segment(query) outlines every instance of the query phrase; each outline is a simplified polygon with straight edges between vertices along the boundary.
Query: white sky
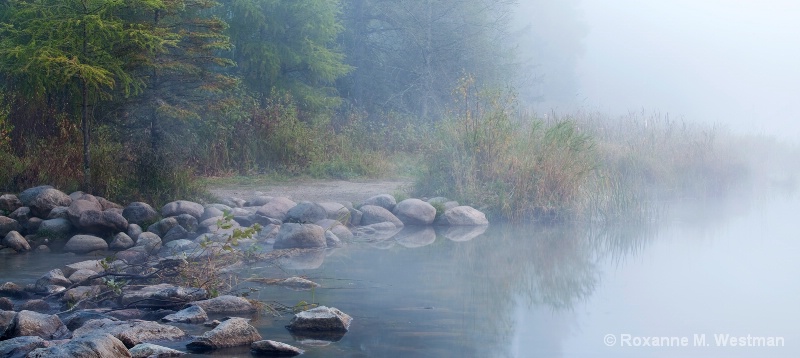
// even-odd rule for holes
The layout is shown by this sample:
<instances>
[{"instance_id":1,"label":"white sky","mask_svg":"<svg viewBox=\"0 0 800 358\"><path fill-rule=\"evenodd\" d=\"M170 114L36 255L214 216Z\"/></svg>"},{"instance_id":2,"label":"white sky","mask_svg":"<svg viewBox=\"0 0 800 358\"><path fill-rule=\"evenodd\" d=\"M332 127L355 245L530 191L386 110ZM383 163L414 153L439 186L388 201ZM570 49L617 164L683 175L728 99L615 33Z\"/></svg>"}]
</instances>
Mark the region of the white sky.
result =
<instances>
[{"instance_id":1,"label":"white sky","mask_svg":"<svg viewBox=\"0 0 800 358\"><path fill-rule=\"evenodd\" d=\"M788 138L800 138L800 0L582 0L580 8L589 32L584 41L585 49L577 70L580 87L578 97L581 107L617 114L638 111L669 113L672 118L683 116L686 120L719 123L738 131L756 131Z\"/></svg>"}]
</instances>

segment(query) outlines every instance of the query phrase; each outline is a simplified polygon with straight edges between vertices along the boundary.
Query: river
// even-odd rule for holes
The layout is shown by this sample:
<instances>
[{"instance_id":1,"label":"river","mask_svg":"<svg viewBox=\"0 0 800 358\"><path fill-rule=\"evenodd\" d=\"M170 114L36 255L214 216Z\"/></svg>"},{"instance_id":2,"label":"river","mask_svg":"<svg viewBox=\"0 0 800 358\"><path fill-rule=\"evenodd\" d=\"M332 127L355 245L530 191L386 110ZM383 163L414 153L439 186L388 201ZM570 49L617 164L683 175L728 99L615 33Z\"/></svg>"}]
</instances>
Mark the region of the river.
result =
<instances>
[{"instance_id":1,"label":"river","mask_svg":"<svg viewBox=\"0 0 800 358\"><path fill-rule=\"evenodd\" d=\"M799 197L795 192L768 196L744 195L738 199L670 203L662 206L656 219L602 226L572 223L563 225L492 225L482 234L473 238L439 234L432 240L389 240L377 243L354 243L325 253L303 269L290 265L254 264L249 272L264 276L303 275L323 286L312 291L294 291L276 286L255 286L250 298L289 305L304 301L338 308L354 317L349 332L337 341L331 342L292 337L284 327L292 314L275 317L263 314L253 322L264 338L290 343L306 350L305 357L698 357L800 357L800 270ZM6 257L0 265L5 280L30 282L64 258L54 255L46 262ZM213 352L216 357L250 357L246 348ZM202 331L198 326L178 325L192 334ZM181 348L185 342L174 342L170 347Z\"/></svg>"}]
</instances>

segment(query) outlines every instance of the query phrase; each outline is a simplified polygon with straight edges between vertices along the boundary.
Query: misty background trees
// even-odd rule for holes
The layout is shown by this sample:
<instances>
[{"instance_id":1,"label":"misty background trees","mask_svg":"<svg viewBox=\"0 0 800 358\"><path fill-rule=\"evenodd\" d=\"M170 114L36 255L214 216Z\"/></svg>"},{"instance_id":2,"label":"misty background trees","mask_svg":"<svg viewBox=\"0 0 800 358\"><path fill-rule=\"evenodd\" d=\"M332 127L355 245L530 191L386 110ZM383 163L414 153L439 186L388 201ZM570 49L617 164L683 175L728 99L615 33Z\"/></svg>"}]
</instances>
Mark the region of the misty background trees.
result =
<instances>
[{"instance_id":1,"label":"misty background trees","mask_svg":"<svg viewBox=\"0 0 800 358\"><path fill-rule=\"evenodd\" d=\"M533 88L542 78L535 65L549 61L545 44L535 53L529 51L549 29L536 26L547 14L528 19L513 16L519 5L509 0L317 0L295 1L267 0L64 0L10 0L0 2L0 164L8 169L0 178L4 191L45 182L68 188L82 188L108 195L137 196L148 190L166 190L195 173L209 174L315 170L322 175L343 172L359 174L369 170L369 160L353 151L376 154L382 145L410 146L391 141L412 141L425 131L390 133L379 129L430 125L447 117L459 79L469 75L479 87L492 88ZM524 2L525 9L536 13L538 2ZM552 11L553 4L540 6L542 11Z\"/></svg>"}]
</instances>

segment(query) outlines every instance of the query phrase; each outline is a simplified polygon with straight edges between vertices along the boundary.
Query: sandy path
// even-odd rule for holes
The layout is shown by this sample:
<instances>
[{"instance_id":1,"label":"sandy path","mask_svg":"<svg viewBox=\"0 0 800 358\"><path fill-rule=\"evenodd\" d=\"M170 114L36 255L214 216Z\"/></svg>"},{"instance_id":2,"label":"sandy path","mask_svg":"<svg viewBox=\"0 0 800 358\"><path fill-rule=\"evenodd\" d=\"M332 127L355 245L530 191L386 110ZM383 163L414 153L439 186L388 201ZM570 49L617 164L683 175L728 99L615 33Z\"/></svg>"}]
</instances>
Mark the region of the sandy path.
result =
<instances>
[{"instance_id":1,"label":"sandy path","mask_svg":"<svg viewBox=\"0 0 800 358\"><path fill-rule=\"evenodd\" d=\"M338 202L347 201L358 203L374 195L387 193L394 194L401 192L410 185L410 181L396 180L358 180L354 181L340 180L302 180L297 182L262 185L238 185L234 184L228 185L210 186L209 191L216 196L222 198L233 196L246 199L254 195L258 191L270 196L284 196L296 201L309 200L307 201L322 202L331 201Z\"/></svg>"}]
</instances>

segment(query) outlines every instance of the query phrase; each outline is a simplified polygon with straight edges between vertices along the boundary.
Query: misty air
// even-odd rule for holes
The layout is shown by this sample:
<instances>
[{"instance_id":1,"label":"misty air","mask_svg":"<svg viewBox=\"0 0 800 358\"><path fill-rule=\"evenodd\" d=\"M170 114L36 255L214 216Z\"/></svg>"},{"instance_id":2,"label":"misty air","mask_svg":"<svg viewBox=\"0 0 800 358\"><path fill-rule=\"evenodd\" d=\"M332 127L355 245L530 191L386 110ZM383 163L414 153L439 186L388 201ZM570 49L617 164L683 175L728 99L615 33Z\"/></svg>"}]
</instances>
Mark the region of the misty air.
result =
<instances>
[{"instance_id":1,"label":"misty air","mask_svg":"<svg viewBox=\"0 0 800 358\"><path fill-rule=\"evenodd\" d=\"M655 0L0 0L0 357L227 357L272 356L335 357L797 357L800 353L797 214L800 210L800 4L791 1Z\"/></svg>"}]
</instances>

